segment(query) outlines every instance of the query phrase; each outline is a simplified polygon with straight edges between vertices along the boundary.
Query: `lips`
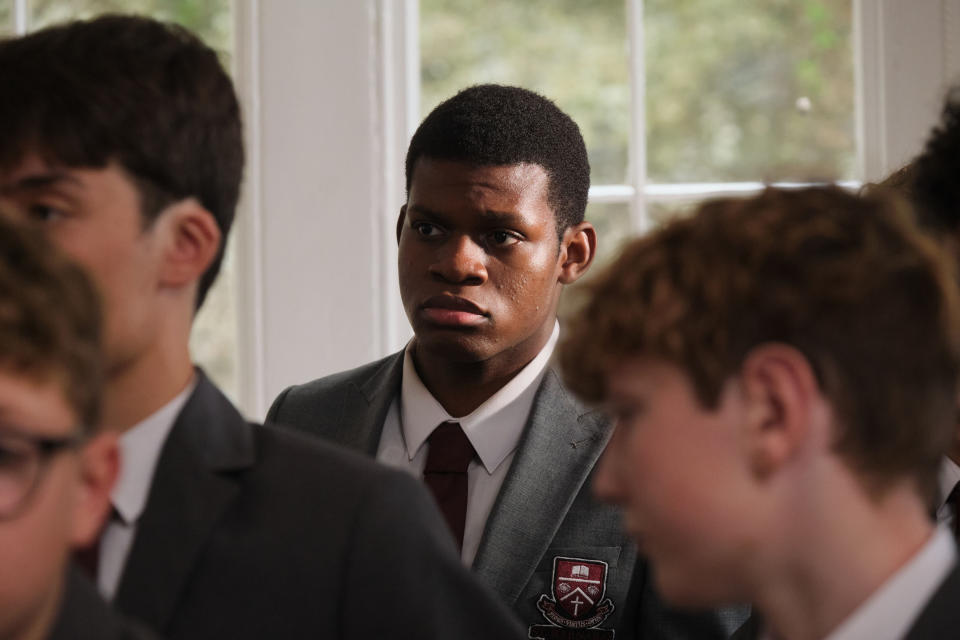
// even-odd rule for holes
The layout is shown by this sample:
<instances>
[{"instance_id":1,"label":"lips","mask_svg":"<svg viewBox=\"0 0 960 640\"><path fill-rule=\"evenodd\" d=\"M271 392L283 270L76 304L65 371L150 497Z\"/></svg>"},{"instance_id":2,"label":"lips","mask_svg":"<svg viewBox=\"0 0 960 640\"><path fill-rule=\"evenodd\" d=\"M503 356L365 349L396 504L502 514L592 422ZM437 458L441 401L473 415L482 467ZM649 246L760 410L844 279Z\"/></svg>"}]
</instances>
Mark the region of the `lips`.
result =
<instances>
[{"instance_id":1,"label":"lips","mask_svg":"<svg viewBox=\"0 0 960 640\"><path fill-rule=\"evenodd\" d=\"M438 295L430 298L420 305L420 313L424 319L433 324L452 327L465 327L476 326L487 321L489 317L489 313L478 305L467 299L451 295Z\"/></svg>"}]
</instances>

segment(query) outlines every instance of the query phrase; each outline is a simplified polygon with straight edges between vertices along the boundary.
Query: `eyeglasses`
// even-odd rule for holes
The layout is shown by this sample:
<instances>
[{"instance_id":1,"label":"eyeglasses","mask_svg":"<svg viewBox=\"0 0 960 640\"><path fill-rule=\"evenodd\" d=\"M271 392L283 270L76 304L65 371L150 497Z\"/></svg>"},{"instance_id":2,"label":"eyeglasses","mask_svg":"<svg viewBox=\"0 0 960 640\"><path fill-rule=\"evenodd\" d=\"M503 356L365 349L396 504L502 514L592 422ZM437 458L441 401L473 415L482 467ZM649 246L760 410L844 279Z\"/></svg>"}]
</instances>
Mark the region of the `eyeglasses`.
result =
<instances>
[{"instance_id":1,"label":"eyeglasses","mask_svg":"<svg viewBox=\"0 0 960 640\"><path fill-rule=\"evenodd\" d=\"M84 442L85 438L79 434L58 438L33 436L13 431L0 431L0 521L12 519L18 516L28 504L30 498L40 483L51 458L60 451L76 448Z\"/></svg>"}]
</instances>

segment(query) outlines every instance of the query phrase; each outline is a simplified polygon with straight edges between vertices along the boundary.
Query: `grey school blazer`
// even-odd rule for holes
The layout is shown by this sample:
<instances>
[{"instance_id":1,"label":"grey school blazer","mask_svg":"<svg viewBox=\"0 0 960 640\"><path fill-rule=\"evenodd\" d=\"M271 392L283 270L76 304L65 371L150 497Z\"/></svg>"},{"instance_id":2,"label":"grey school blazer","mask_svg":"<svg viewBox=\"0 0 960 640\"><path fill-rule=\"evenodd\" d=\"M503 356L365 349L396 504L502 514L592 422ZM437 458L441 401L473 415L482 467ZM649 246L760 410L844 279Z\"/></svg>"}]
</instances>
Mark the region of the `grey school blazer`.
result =
<instances>
[{"instance_id":1,"label":"grey school blazer","mask_svg":"<svg viewBox=\"0 0 960 640\"><path fill-rule=\"evenodd\" d=\"M532 638L612 638L614 630L617 640L636 638L727 638L729 627L712 613L678 614L664 612L648 589L645 565L637 559L636 548L622 530L619 509L598 502L591 493L589 477L611 434L611 424L601 413L585 408L565 389L556 371L549 367L540 386L511 467L493 507L472 567L476 575L514 609ZM267 421L289 426L375 457L387 411L400 390L403 359L402 351L376 362L284 390L275 400L267 416ZM743 619L728 623L734 630Z\"/></svg>"}]
</instances>

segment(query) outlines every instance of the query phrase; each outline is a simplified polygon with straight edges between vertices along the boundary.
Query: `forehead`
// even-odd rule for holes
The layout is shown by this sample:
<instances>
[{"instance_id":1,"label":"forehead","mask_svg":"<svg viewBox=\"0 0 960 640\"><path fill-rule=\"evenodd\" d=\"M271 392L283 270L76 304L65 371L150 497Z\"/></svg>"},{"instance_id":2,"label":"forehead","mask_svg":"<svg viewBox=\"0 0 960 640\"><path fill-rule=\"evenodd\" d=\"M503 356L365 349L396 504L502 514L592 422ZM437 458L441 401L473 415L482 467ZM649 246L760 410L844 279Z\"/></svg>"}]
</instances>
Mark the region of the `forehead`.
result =
<instances>
[{"instance_id":1,"label":"forehead","mask_svg":"<svg viewBox=\"0 0 960 640\"><path fill-rule=\"evenodd\" d=\"M31 153L0 167L0 194L26 189L34 189L57 184L69 184L76 187L83 187L85 174L96 172L95 168L79 168L69 167L63 164L47 160L39 154Z\"/></svg>"},{"instance_id":2,"label":"forehead","mask_svg":"<svg viewBox=\"0 0 960 640\"><path fill-rule=\"evenodd\" d=\"M31 154L22 158L19 162L0 169L0 196L15 196L54 189L67 191L72 195L95 199L114 205L127 204L132 200L139 201L139 193L137 185L130 175L117 163L109 162L104 167L88 166L71 166L45 160L41 155Z\"/></svg>"},{"instance_id":3,"label":"forehead","mask_svg":"<svg viewBox=\"0 0 960 640\"><path fill-rule=\"evenodd\" d=\"M662 396L670 396L672 402L677 402L688 396L690 403L695 403L692 385L688 375L676 365L664 359L647 356L628 356L615 361L606 369L606 394L608 401L614 404L639 400L649 401Z\"/></svg>"},{"instance_id":4,"label":"forehead","mask_svg":"<svg viewBox=\"0 0 960 640\"><path fill-rule=\"evenodd\" d=\"M0 185L9 187L30 176L64 170L45 160L41 155L32 153L14 158L0 166Z\"/></svg>"},{"instance_id":5,"label":"forehead","mask_svg":"<svg viewBox=\"0 0 960 640\"><path fill-rule=\"evenodd\" d=\"M549 176L541 165L530 163L520 163L511 165L477 166L464 162L423 157L417 161L412 177L409 198L409 205L443 200L469 202L479 205L495 202L502 206L508 206L513 209L528 209L545 210L553 215L549 202Z\"/></svg>"}]
</instances>

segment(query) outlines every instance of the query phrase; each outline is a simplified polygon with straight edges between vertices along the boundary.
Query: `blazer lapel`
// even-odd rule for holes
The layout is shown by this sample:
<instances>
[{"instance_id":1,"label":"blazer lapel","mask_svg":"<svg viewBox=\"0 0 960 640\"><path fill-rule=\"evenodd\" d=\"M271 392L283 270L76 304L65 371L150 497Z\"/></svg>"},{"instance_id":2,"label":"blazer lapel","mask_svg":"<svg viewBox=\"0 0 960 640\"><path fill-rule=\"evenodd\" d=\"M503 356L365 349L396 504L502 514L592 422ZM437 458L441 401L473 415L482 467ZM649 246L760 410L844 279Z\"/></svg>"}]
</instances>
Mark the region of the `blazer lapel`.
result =
<instances>
[{"instance_id":1,"label":"blazer lapel","mask_svg":"<svg viewBox=\"0 0 960 640\"><path fill-rule=\"evenodd\" d=\"M476 574L510 603L515 602L549 546L580 488L586 480L610 436L609 424L597 413L588 411L569 395L551 367L541 383L530 416L509 471L489 517L473 567Z\"/></svg>"},{"instance_id":2,"label":"blazer lapel","mask_svg":"<svg viewBox=\"0 0 960 640\"><path fill-rule=\"evenodd\" d=\"M347 388L341 411L336 423L328 425L327 433L331 434L334 441L370 455L376 455L386 415L395 397L399 394L403 367L403 351L383 360L368 378L351 381Z\"/></svg>"},{"instance_id":3,"label":"blazer lapel","mask_svg":"<svg viewBox=\"0 0 960 640\"><path fill-rule=\"evenodd\" d=\"M161 631L167 627L190 573L214 527L240 491L237 479L222 472L239 470L252 466L255 459L252 426L246 423L226 398L198 371L199 380L196 388L178 417L163 448L152 483L145 511L138 522L134 541L125 565L115 600L118 609Z\"/></svg>"}]
</instances>

